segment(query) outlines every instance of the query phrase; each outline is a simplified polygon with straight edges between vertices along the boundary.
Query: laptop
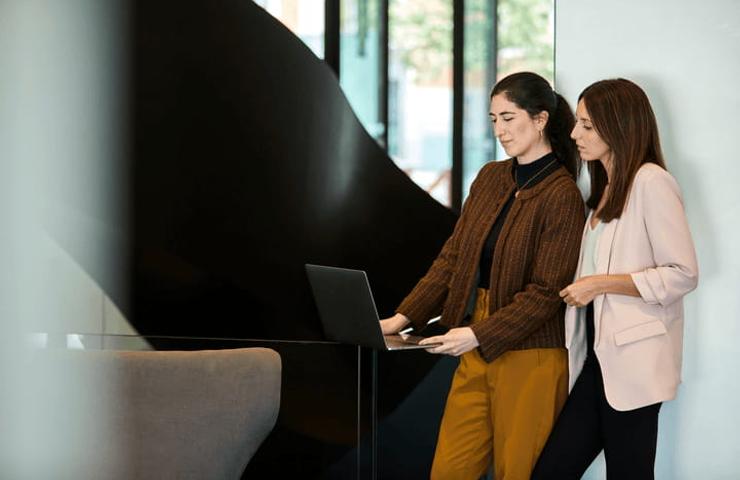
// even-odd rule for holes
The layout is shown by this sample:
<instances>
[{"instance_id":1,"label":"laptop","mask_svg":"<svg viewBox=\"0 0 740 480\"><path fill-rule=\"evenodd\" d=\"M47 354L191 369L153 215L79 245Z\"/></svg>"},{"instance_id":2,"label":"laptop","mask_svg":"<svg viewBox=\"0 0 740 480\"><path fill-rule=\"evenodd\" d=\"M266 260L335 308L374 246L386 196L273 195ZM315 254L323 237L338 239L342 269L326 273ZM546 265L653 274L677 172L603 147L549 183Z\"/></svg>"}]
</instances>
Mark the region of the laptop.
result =
<instances>
[{"instance_id":1,"label":"laptop","mask_svg":"<svg viewBox=\"0 0 740 480\"><path fill-rule=\"evenodd\" d=\"M382 335L379 318L367 277L364 271L317 265L305 264L306 270L325 333L330 340L382 350L400 350L428 348L440 344L418 345L419 341L426 337L410 335L403 333L395 335Z\"/></svg>"}]
</instances>

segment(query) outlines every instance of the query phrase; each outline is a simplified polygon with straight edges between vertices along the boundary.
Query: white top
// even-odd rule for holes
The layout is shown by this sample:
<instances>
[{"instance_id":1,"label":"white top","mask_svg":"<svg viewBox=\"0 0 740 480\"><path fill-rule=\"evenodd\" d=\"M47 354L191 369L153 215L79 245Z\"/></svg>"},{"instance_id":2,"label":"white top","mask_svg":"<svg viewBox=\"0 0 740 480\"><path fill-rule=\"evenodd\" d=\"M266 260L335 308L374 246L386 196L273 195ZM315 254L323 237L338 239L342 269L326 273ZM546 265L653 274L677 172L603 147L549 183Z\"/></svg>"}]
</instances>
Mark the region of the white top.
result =
<instances>
[{"instance_id":1,"label":"white top","mask_svg":"<svg viewBox=\"0 0 740 480\"><path fill-rule=\"evenodd\" d=\"M580 274L579 278L594 275L596 271L597 259L597 251L596 247L603 228L603 222L599 221L594 229L591 228L591 221L594 213L592 209L588 217L583 242L581 265Z\"/></svg>"},{"instance_id":2,"label":"white top","mask_svg":"<svg viewBox=\"0 0 740 480\"><path fill-rule=\"evenodd\" d=\"M583 242L580 273L578 278L594 275L596 271L597 259L597 243L603 229L604 222L599 221L594 229L591 228L591 221L594 213L592 209L587 220ZM578 321L585 325L586 319L586 311L587 307L578 307Z\"/></svg>"}]
</instances>

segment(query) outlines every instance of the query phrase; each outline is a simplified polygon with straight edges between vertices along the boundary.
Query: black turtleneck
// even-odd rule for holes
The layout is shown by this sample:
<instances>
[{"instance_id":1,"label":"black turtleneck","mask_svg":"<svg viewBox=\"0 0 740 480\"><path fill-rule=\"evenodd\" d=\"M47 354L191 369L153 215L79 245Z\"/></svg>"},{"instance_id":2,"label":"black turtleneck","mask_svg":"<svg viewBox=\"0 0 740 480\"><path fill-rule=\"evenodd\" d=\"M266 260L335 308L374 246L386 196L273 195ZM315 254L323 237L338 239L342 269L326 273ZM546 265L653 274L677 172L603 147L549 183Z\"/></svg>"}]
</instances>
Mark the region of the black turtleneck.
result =
<instances>
[{"instance_id":1,"label":"black turtleneck","mask_svg":"<svg viewBox=\"0 0 740 480\"><path fill-rule=\"evenodd\" d=\"M478 287L488 289L490 285L490 278L495 246L511 206L514 200L516 191L531 188L556 170L560 165L558 161L552 162L557 157L551 152L533 162L523 165L519 165L515 158L513 162L512 174L517 188L508 199L494 223L481 252L479 269L480 273Z\"/></svg>"}]
</instances>

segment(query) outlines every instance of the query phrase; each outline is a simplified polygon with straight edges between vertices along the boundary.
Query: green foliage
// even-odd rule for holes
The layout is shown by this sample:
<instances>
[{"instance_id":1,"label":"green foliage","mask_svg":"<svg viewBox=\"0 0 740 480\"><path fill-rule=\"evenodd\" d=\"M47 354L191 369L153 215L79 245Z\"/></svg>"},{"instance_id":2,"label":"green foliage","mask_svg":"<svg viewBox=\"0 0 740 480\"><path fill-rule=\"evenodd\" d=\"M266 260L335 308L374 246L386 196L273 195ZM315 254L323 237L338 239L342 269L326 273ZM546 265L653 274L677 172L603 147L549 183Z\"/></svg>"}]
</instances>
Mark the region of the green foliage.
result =
<instances>
[{"instance_id":1,"label":"green foliage","mask_svg":"<svg viewBox=\"0 0 740 480\"><path fill-rule=\"evenodd\" d=\"M554 64L554 40L553 17L554 7L553 0L498 0L498 70L499 78L514 71L527 70L535 71L552 81Z\"/></svg>"},{"instance_id":2,"label":"green foliage","mask_svg":"<svg viewBox=\"0 0 740 480\"><path fill-rule=\"evenodd\" d=\"M452 61L453 6L451 0L391 0L389 13L390 29L390 42L391 50L397 54L405 66L416 73L418 82L431 82L437 79L446 71L451 71Z\"/></svg>"},{"instance_id":3,"label":"green foliage","mask_svg":"<svg viewBox=\"0 0 740 480\"><path fill-rule=\"evenodd\" d=\"M498 52L498 77L520 70L533 70L552 80L553 76L553 18L554 0L501 0L497 1L498 32L498 46L494 41L490 0L466 0L465 24L465 65L467 70L484 68L495 45ZM415 72L419 82L444 81L444 75L452 70L453 0L390 0L391 48L407 68Z\"/></svg>"}]
</instances>

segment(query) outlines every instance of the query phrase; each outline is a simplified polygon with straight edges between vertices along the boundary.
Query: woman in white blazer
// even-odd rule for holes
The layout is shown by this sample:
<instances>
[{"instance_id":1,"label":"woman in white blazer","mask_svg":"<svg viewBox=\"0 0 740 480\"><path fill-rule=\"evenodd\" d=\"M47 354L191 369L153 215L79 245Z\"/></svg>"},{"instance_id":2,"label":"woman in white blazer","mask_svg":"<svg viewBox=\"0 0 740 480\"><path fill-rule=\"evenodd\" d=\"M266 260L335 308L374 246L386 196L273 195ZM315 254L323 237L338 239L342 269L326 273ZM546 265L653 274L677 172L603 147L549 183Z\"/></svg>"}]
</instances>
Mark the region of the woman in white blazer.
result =
<instances>
[{"instance_id":1,"label":"woman in white blazer","mask_svg":"<svg viewBox=\"0 0 740 480\"><path fill-rule=\"evenodd\" d=\"M579 479L602 448L605 454L608 479L652 479L657 437L658 413L662 402L674 399L680 381L683 329L683 297L697 286L697 262L679 188L675 180L665 169L655 118L647 96L639 86L625 79L597 81L580 94L576 113L577 123L571 135L576 142L583 160L587 161L591 180L591 193L587 203L591 210L583 234L580 259L574 282L560 293L567 305L565 320L565 340L569 353L570 395L532 474L533 479Z\"/></svg>"}]
</instances>

